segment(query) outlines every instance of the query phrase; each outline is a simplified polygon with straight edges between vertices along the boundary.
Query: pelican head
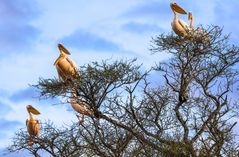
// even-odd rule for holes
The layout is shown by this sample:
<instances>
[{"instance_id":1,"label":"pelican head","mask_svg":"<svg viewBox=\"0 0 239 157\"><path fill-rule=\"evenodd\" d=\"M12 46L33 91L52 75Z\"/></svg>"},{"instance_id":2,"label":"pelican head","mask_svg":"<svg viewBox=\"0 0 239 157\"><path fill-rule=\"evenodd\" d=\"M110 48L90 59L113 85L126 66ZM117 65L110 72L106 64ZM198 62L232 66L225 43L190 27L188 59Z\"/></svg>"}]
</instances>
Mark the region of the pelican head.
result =
<instances>
[{"instance_id":1,"label":"pelican head","mask_svg":"<svg viewBox=\"0 0 239 157\"><path fill-rule=\"evenodd\" d=\"M188 14L188 20L193 20L192 12L190 11Z\"/></svg>"},{"instance_id":2,"label":"pelican head","mask_svg":"<svg viewBox=\"0 0 239 157\"><path fill-rule=\"evenodd\" d=\"M171 2L170 5L171 9L176 12L182 14L187 14L187 12L183 9L176 3L175 2Z\"/></svg>"},{"instance_id":3,"label":"pelican head","mask_svg":"<svg viewBox=\"0 0 239 157\"><path fill-rule=\"evenodd\" d=\"M38 115L40 114L40 112L32 106L31 105L27 105L27 107L26 107L28 112L33 114Z\"/></svg>"},{"instance_id":4,"label":"pelican head","mask_svg":"<svg viewBox=\"0 0 239 157\"><path fill-rule=\"evenodd\" d=\"M70 55L70 53L63 45L59 43L58 46L58 48L61 54L64 54L62 53Z\"/></svg>"},{"instance_id":5,"label":"pelican head","mask_svg":"<svg viewBox=\"0 0 239 157\"><path fill-rule=\"evenodd\" d=\"M60 50L60 55L56 61L55 61L54 65L57 65L58 63L59 62L63 59L68 55L70 55L70 53L63 45L59 43L58 46L59 52Z\"/></svg>"}]
</instances>

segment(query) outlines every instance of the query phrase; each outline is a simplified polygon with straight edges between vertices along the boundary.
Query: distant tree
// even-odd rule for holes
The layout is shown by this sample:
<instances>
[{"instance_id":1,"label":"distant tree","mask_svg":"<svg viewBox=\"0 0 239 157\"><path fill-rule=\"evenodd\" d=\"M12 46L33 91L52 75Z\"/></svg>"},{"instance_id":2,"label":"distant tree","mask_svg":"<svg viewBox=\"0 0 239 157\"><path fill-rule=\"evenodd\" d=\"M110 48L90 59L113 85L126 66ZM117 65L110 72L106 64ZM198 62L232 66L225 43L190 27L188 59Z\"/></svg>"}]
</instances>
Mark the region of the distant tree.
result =
<instances>
[{"instance_id":1,"label":"distant tree","mask_svg":"<svg viewBox=\"0 0 239 157\"><path fill-rule=\"evenodd\" d=\"M222 156L233 157L238 155L238 142L236 142L236 135L233 131L238 117L238 99L235 94L238 78L239 47L228 44L228 36L222 36L222 29L215 25L196 35L191 31L191 38L184 39L177 36L172 33L167 35L162 34L153 38L151 51L155 53L170 54L170 58L145 72L141 70L140 66L136 65L135 60L128 61L123 60L112 62L107 61L90 63L79 68L80 78L69 80L64 82L57 79L40 79L36 88L40 89L42 97L49 98L60 97L67 101L71 96L73 89L77 94L78 101L84 100L91 108L94 113L91 117L85 117L84 124L77 122L67 125L64 129L59 129L49 122L42 124L42 130L40 136L33 139L35 143L32 147L28 146L28 135L25 128L20 130L13 139L13 144L8 147L10 153L22 150L27 150L36 156L40 156L38 152L43 150L55 157L93 156L112 157L128 156L133 157L137 156L156 157L180 157L184 156L201 157L209 157ZM149 79L152 72L158 72L158 80ZM155 85L159 81L163 83Z\"/></svg>"}]
</instances>

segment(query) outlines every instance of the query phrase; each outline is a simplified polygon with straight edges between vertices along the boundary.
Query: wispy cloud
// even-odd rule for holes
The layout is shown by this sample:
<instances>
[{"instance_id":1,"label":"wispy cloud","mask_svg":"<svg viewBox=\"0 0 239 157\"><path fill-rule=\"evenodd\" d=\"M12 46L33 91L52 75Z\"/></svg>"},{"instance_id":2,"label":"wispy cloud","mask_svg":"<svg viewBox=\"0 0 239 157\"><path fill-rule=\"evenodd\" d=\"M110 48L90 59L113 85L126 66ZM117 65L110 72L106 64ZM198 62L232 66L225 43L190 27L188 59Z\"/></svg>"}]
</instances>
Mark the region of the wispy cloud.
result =
<instances>
[{"instance_id":1,"label":"wispy cloud","mask_svg":"<svg viewBox=\"0 0 239 157\"><path fill-rule=\"evenodd\" d=\"M137 3L139 4L133 7L135 8L132 8L122 15L126 18L132 17L137 18L154 18L154 19L159 17L162 16L168 15L169 10L170 10L168 2L164 1L156 1L153 0L149 1L143 1L143 3Z\"/></svg>"},{"instance_id":2,"label":"wispy cloud","mask_svg":"<svg viewBox=\"0 0 239 157\"><path fill-rule=\"evenodd\" d=\"M235 44L239 44L239 38L238 33L239 35L239 30L237 27L239 23L238 11L239 1L235 0L231 0L229 4L228 2L226 6L224 1L218 1L216 7L215 5L216 22L217 20L219 24L224 27L224 31L225 33L229 33L231 34L232 42Z\"/></svg>"},{"instance_id":3,"label":"wispy cloud","mask_svg":"<svg viewBox=\"0 0 239 157\"><path fill-rule=\"evenodd\" d=\"M160 32L169 31L171 26L170 24L173 17L173 15L168 2L164 1L161 1L152 0L148 1L144 1L141 3L139 3L127 11L123 13L121 17L125 19L128 19L134 22L140 23L146 25L155 25L161 29L157 31Z\"/></svg>"},{"instance_id":4,"label":"wispy cloud","mask_svg":"<svg viewBox=\"0 0 239 157\"><path fill-rule=\"evenodd\" d=\"M31 86L21 90L19 90L13 93L9 98L10 101L14 103L29 102L39 103L39 102L43 105L45 106L46 104L46 106L54 104L59 104L60 102L61 101L57 98L52 99L48 98L49 99L43 98L41 98L40 95L39 91L34 87ZM5 105L6 107L7 110L7 105ZM1 105L1 101L0 103ZM1 110L0 112L1 114Z\"/></svg>"},{"instance_id":5,"label":"wispy cloud","mask_svg":"<svg viewBox=\"0 0 239 157\"><path fill-rule=\"evenodd\" d=\"M13 109L9 106L10 105L0 101L0 119L2 116L3 118L5 114L12 110Z\"/></svg>"},{"instance_id":6,"label":"wispy cloud","mask_svg":"<svg viewBox=\"0 0 239 157\"><path fill-rule=\"evenodd\" d=\"M154 32L154 33L162 31L162 29L156 25L146 24L144 23L130 22L122 26L122 29L129 32L136 33L145 33Z\"/></svg>"},{"instance_id":7,"label":"wispy cloud","mask_svg":"<svg viewBox=\"0 0 239 157\"><path fill-rule=\"evenodd\" d=\"M103 37L101 37L96 34L91 33L83 30L77 30L77 31L70 35L62 39L63 43L67 43L65 44L68 45L72 47L74 47L80 50L92 50L103 51L107 51L114 52L119 50L120 49L118 45L109 40L108 40Z\"/></svg>"},{"instance_id":8,"label":"wispy cloud","mask_svg":"<svg viewBox=\"0 0 239 157\"><path fill-rule=\"evenodd\" d=\"M36 99L39 94L35 88L31 87L21 90L17 91L10 96L10 100L14 102L19 102L27 100L32 100Z\"/></svg>"},{"instance_id":9,"label":"wispy cloud","mask_svg":"<svg viewBox=\"0 0 239 157\"><path fill-rule=\"evenodd\" d=\"M1 16L0 27L0 48L1 46L0 54L6 54L3 56L5 56L10 53L19 53L22 51L29 52L30 45L34 43L34 39L36 38L39 33L39 30L38 30L32 26L30 22L39 15L39 11L37 7L34 2L35 1L19 0L9 0L5 1L0 1L0 12Z\"/></svg>"},{"instance_id":10,"label":"wispy cloud","mask_svg":"<svg viewBox=\"0 0 239 157\"><path fill-rule=\"evenodd\" d=\"M23 123L21 123L18 121L11 121L3 119L0 119L0 124L1 132L8 131L17 127L22 124Z\"/></svg>"},{"instance_id":11,"label":"wispy cloud","mask_svg":"<svg viewBox=\"0 0 239 157\"><path fill-rule=\"evenodd\" d=\"M1 127L0 134L0 140L1 138L0 144L0 148L1 148L8 145L8 143L10 140L10 139L16 130L20 128L18 127L23 125L24 124L16 120L8 120L1 118L0 121L0 129Z\"/></svg>"}]
</instances>

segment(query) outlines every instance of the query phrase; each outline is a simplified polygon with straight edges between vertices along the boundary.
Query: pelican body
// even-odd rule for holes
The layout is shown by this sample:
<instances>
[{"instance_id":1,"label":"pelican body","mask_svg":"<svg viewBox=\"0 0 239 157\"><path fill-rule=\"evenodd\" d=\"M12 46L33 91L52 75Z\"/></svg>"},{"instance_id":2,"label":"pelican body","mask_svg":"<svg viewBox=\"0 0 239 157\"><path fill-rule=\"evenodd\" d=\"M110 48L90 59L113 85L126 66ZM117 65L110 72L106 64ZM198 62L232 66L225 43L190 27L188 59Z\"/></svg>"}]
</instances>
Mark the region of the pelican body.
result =
<instances>
[{"instance_id":1,"label":"pelican body","mask_svg":"<svg viewBox=\"0 0 239 157\"><path fill-rule=\"evenodd\" d=\"M182 20L181 21L178 17L178 14L177 13L183 14L187 14L187 12L178 5L176 4L178 3L170 3L170 6L174 14L174 16L173 20L171 24L173 30L178 36L185 37L187 34L188 25Z\"/></svg>"},{"instance_id":2,"label":"pelican body","mask_svg":"<svg viewBox=\"0 0 239 157\"><path fill-rule=\"evenodd\" d=\"M81 122L83 126L84 123L84 115L91 116L93 115L93 111L92 110L88 104L82 101L77 101L79 100L75 97L77 96L74 96L70 98L69 101L73 109L77 112L81 114L82 114L82 117Z\"/></svg>"},{"instance_id":3,"label":"pelican body","mask_svg":"<svg viewBox=\"0 0 239 157\"><path fill-rule=\"evenodd\" d=\"M27 130L30 136L28 145L31 146L33 145L32 137L37 136L39 135L40 129L40 120L34 119L32 115L32 114L39 115L40 113L40 112L30 105L28 105L27 108L27 110L29 114L29 119L26 120L26 122Z\"/></svg>"},{"instance_id":4,"label":"pelican body","mask_svg":"<svg viewBox=\"0 0 239 157\"><path fill-rule=\"evenodd\" d=\"M78 77L79 75L78 76L77 65L67 56L71 54L70 53L62 44L58 44L59 52L60 50L60 55L57 59L54 64L56 67L58 73L59 79L64 80L62 81L66 81L66 80Z\"/></svg>"}]
</instances>

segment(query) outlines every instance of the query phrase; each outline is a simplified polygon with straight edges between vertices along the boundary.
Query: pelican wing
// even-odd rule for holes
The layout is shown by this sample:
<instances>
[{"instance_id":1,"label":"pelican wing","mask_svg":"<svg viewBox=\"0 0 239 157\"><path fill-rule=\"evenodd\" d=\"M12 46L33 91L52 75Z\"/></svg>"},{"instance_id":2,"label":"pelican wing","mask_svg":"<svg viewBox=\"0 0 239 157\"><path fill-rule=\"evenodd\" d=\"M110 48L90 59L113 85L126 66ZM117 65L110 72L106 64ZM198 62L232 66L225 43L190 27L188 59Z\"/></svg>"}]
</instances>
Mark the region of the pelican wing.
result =
<instances>
[{"instance_id":1,"label":"pelican wing","mask_svg":"<svg viewBox=\"0 0 239 157\"><path fill-rule=\"evenodd\" d=\"M72 75L76 75L77 73L77 67L76 63L74 63L68 56L66 59L70 64L74 70L74 74Z\"/></svg>"},{"instance_id":2,"label":"pelican wing","mask_svg":"<svg viewBox=\"0 0 239 157\"><path fill-rule=\"evenodd\" d=\"M179 36L183 37L187 35L187 32L184 26L186 23L182 21L182 22L180 22L181 20L178 19L174 19L172 23L171 24L173 31Z\"/></svg>"},{"instance_id":3,"label":"pelican wing","mask_svg":"<svg viewBox=\"0 0 239 157\"><path fill-rule=\"evenodd\" d=\"M36 136L39 136L40 130L40 120L36 120L36 127L35 125L36 129L35 127L36 131Z\"/></svg>"},{"instance_id":4,"label":"pelican wing","mask_svg":"<svg viewBox=\"0 0 239 157\"><path fill-rule=\"evenodd\" d=\"M183 28L185 30L189 30L189 25L188 27L187 23L182 20L179 19L178 22Z\"/></svg>"},{"instance_id":5,"label":"pelican wing","mask_svg":"<svg viewBox=\"0 0 239 157\"><path fill-rule=\"evenodd\" d=\"M90 116L91 116L93 112L92 111L90 107L88 106L89 105L83 102L84 101L78 102L76 98L70 98L70 101L69 101L72 107L76 112Z\"/></svg>"},{"instance_id":6,"label":"pelican wing","mask_svg":"<svg viewBox=\"0 0 239 157\"><path fill-rule=\"evenodd\" d=\"M67 80L67 76L66 75L59 66L56 65L56 67L59 79L63 80L63 81Z\"/></svg>"},{"instance_id":7,"label":"pelican wing","mask_svg":"<svg viewBox=\"0 0 239 157\"><path fill-rule=\"evenodd\" d=\"M36 119L36 123L39 124L40 124L40 120L38 119Z\"/></svg>"},{"instance_id":8,"label":"pelican wing","mask_svg":"<svg viewBox=\"0 0 239 157\"><path fill-rule=\"evenodd\" d=\"M32 136L38 136L40 129L40 125L38 120L32 119L30 120L29 120L26 122L27 126L28 133Z\"/></svg>"}]
</instances>

